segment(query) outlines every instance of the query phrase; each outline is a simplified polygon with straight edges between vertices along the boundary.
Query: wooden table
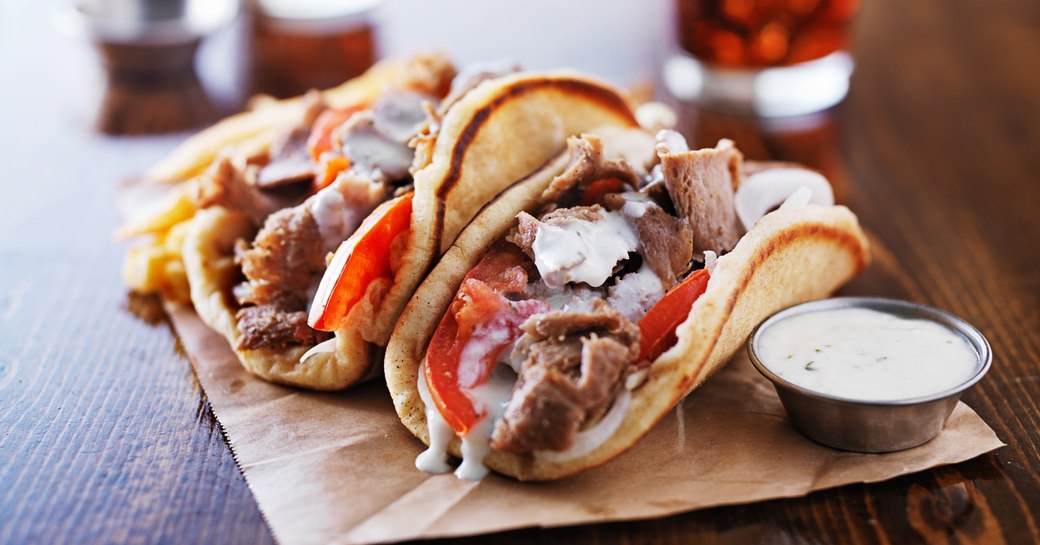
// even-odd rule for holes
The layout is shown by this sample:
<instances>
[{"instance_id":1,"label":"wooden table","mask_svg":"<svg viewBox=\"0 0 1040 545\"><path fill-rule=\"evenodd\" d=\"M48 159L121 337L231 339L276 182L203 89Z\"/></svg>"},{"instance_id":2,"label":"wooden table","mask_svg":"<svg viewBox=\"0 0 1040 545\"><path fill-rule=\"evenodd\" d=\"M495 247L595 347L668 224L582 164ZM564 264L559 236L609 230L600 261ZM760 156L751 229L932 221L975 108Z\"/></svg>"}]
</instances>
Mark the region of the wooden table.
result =
<instances>
[{"instance_id":1,"label":"wooden table","mask_svg":"<svg viewBox=\"0 0 1040 545\"><path fill-rule=\"evenodd\" d=\"M801 160L826 171L875 238L875 266L845 291L906 297L945 308L972 321L990 338L996 356L991 374L964 398L1009 446L969 462L872 485L848 486L803 498L708 510L651 521L515 532L494 536L502 542L651 543L663 542L784 543L1040 542L1040 179L1040 10L1034 0L983 2L968 0L869 0L857 22L857 69L850 98L817 127L785 127L701 113L689 130L702 143L723 135L735 138L751 157ZM173 147L179 138L116 139L89 133L89 119L99 87L90 50L56 36L41 9L28 2L0 3L0 176L6 196L0 206L0 543L122 542L265 543L273 541L234 462L189 365L165 322L146 323L133 315L118 274L124 246L112 243L109 235L119 223L114 202L118 181L141 171Z\"/></svg>"}]
</instances>

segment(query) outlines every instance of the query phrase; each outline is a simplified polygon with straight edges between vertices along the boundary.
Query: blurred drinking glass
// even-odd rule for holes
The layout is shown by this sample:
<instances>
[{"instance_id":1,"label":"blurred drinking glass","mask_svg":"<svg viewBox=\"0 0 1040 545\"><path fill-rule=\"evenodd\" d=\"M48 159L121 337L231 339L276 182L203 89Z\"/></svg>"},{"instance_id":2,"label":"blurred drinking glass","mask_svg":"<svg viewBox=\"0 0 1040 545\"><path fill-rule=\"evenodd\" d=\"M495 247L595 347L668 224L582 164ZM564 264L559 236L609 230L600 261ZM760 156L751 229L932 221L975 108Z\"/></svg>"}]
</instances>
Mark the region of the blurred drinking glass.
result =
<instances>
[{"instance_id":1,"label":"blurred drinking glass","mask_svg":"<svg viewBox=\"0 0 1040 545\"><path fill-rule=\"evenodd\" d=\"M251 92L269 94L279 98L302 94L310 89L325 89L339 84L362 73L373 64L377 56L372 16L373 11L383 0L253 0L253 12L251 28L251 44L252 62L250 88Z\"/></svg>"},{"instance_id":2,"label":"blurred drinking glass","mask_svg":"<svg viewBox=\"0 0 1040 545\"><path fill-rule=\"evenodd\" d=\"M679 45L690 55L677 55L665 63L664 82L678 98L699 103L711 108L773 117L805 114L823 110L840 102L847 93L853 63L848 51L850 22L859 5L859 0L676 0Z\"/></svg>"},{"instance_id":3,"label":"blurred drinking glass","mask_svg":"<svg viewBox=\"0 0 1040 545\"><path fill-rule=\"evenodd\" d=\"M231 24L239 15L239 0L53 0L51 7L51 19L58 29L69 36L93 42L99 53L107 78L103 96L94 122L100 131L111 134L148 134L181 131L207 124L216 116L217 110L202 85L195 70L196 51L204 38Z\"/></svg>"}]
</instances>

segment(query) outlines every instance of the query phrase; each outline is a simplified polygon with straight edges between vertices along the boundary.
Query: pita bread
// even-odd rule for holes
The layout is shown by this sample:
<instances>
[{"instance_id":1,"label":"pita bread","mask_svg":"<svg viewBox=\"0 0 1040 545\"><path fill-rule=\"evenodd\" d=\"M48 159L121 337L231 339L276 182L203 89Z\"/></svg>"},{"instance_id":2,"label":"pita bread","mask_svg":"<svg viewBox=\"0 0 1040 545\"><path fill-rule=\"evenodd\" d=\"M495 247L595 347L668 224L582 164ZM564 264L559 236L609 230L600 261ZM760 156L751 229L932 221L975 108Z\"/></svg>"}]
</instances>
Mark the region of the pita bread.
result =
<instances>
[{"instance_id":1,"label":"pita bread","mask_svg":"<svg viewBox=\"0 0 1040 545\"><path fill-rule=\"evenodd\" d=\"M797 210L777 210L763 217L738 243L732 251L718 259L705 292L694 304L687 319L677 329L678 343L651 364L646 382L634 390L621 424L611 436L586 454L570 459L492 451L483 462L491 469L524 481L558 479L604 463L624 452L650 430L676 403L725 364L742 345L753 328L767 316L790 305L827 296L860 272L869 262L868 242L853 213L843 206L808 205ZM515 217L520 211L535 212L547 203L543 194L560 165L555 162L511 188L483 210L461 234L419 288L403 312L386 349L385 376L397 411L404 425L424 443L430 444L423 404L417 389L418 372L429 340L465 277L491 245L516 225ZM459 438L454 438L448 452L460 458Z\"/></svg>"}]
</instances>

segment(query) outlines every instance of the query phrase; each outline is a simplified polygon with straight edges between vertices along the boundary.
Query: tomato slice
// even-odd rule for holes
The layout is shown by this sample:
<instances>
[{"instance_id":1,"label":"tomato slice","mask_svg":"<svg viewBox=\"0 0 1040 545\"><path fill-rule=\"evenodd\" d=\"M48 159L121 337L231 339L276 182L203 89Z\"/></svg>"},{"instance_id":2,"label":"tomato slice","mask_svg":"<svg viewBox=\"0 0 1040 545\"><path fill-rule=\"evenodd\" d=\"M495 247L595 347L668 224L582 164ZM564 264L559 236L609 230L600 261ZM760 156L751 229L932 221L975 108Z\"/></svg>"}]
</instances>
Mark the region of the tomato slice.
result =
<instances>
[{"instance_id":1,"label":"tomato slice","mask_svg":"<svg viewBox=\"0 0 1040 545\"><path fill-rule=\"evenodd\" d=\"M350 310L363 296L371 282L379 278L392 277L389 249L394 238L410 229L413 193L408 193L380 205L362 224L354 235L340 245L322 279L310 309L308 324L315 329L325 331L334 331L342 326Z\"/></svg>"},{"instance_id":2,"label":"tomato slice","mask_svg":"<svg viewBox=\"0 0 1040 545\"><path fill-rule=\"evenodd\" d=\"M623 183L619 178L605 178L596 181L589 185L583 193L581 201L582 205L602 204L602 200L607 194L617 192L621 190Z\"/></svg>"},{"instance_id":3,"label":"tomato slice","mask_svg":"<svg viewBox=\"0 0 1040 545\"><path fill-rule=\"evenodd\" d=\"M465 278L450 307L432 336L425 359L425 378L434 402L447 423L460 435L464 435L487 414L487 408L469 394L470 390L486 382L501 353L522 334L520 326L529 316L549 311L548 303L535 299L512 301L501 295L502 291L521 291L527 282L527 273L522 260L526 258L517 250L491 251Z\"/></svg>"},{"instance_id":4,"label":"tomato slice","mask_svg":"<svg viewBox=\"0 0 1040 545\"><path fill-rule=\"evenodd\" d=\"M327 109L321 112L315 120L310 134L306 143L306 148L314 161L319 161L323 152L333 150L333 142L332 135L335 129L341 125L354 113L362 109L362 104L339 109Z\"/></svg>"},{"instance_id":5,"label":"tomato slice","mask_svg":"<svg viewBox=\"0 0 1040 545\"><path fill-rule=\"evenodd\" d=\"M315 192L325 188L332 184L336 179L340 173L350 168L352 163L349 158L341 156L335 156L320 162L318 168L318 176L315 177Z\"/></svg>"},{"instance_id":6,"label":"tomato slice","mask_svg":"<svg viewBox=\"0 0 1040 545\"><path fill-rule=\"evenodd\" d=\"M677 342L675 330L688 316L692 306L699 296L705 292L709 278L708 269L702 269L693 273L672 289L647 312L638 324L641 335L640 345L641 353L641 362L649 364Z\"/></svg>"}]
</instances>

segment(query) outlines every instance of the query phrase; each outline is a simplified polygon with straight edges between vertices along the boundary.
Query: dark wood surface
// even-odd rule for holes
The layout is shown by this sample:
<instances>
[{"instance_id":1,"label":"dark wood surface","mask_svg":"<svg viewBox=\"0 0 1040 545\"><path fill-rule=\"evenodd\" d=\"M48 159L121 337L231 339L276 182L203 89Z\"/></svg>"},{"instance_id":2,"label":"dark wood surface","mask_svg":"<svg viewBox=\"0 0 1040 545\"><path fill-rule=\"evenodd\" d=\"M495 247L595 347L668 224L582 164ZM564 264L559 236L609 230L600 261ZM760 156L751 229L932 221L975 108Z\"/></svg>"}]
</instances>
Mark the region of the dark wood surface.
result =
<instances>
[{"instance_id":1,"label":"dark wood surface","mask_svg":"<svg viewBox=\"0 0 1040 545\"><path fill-rule=\"evenodd\" d=\"M857 70L849 100L811 127L793 127L684 110L685 127L701 142L732 136L751 157L799 160L825 170L874 236L876 264L846 292L900 296L940 306L973 321L989 338L996 354L991 374L964 398L1009 446L969 462L872 485L849 486L800 498L709 510L649 521L514 532L493 536L499 542L654 543L1040 543L1040 155L1040 3L1030 0L981 2L974 0L869 0L856 23ZM101 80L91 51L54 34L41 8L13 1L0 6L0 177L5 197L0 200L0 543L269 543L273 541L169 326L137 318L118 276L124 246L111 242L110 233L119 223L114 204L118 181L144 169L174 146L178 138L111 139L90 133L90 117L97 103Z\"/></svg>"}]
</instances>

